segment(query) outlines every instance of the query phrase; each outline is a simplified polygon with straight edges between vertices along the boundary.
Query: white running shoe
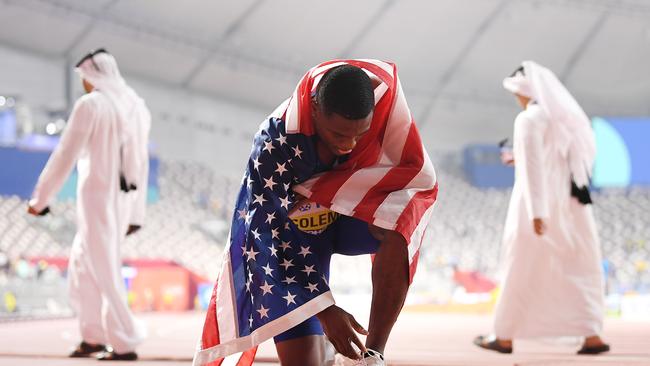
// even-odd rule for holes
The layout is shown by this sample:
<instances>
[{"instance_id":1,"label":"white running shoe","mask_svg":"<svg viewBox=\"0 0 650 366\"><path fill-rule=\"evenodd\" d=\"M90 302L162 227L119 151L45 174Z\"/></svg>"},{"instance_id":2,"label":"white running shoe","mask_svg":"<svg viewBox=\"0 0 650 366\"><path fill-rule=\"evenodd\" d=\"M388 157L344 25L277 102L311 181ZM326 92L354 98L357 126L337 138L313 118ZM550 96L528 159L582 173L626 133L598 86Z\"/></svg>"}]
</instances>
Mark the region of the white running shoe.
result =
<instances>
[{"instance_id":1,"label":"white running shoe","mask_svg":"<svg viewBox=\"0 0 650 366\"><path fill-rule=\"evenodd\" d=\"M371 349L366 349L368 351L363 354L363 358L355 364L358 366L385 366L384 356L379 352Z\"/></svg>"},{"instance_id":2,"label":"white running shoe","mask_svg":"<svg viewBox=\"0 0 650 366\"><path fill-rule=\"evenodd\" d=\"M374 350L368 349L368 352L364 353L362 360L353 360L342 355L337 353L333 366L385 366L385 362L384 358L382 354Z\"/></svg>"},{"instance_id":3,"label":"white running shoe","mask_svg":"<svg viewBox=\"0 0 650 366\"><path fill-rule=\"evenodd\" d=\"M335 358L335 360L333 366L356 366L358 361L356 361L348 358L339 353L336 353Z\"/></svg>"}]
</instances>

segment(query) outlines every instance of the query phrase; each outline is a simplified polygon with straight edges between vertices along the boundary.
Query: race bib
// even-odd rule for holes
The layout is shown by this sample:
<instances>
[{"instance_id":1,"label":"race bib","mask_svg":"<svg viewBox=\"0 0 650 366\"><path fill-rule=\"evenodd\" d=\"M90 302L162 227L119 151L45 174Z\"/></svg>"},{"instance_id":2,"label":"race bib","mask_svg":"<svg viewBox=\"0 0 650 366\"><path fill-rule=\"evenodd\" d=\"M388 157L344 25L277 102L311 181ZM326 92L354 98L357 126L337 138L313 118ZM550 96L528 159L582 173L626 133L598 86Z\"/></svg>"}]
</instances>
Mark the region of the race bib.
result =
<instances>
[{"instance_id":1,"label":"race bib","mask_svg":"<svg viewBox=\"0 0 650 366\"><path fill-rule=\"evenodd\" d=\"M326 230L328 226L335 222L339 215L339 214L317 203L308 201L301 203L293 209L289 216L293 223L302 231L311 234L319 234Z\"/></svg>"}]
</instances>

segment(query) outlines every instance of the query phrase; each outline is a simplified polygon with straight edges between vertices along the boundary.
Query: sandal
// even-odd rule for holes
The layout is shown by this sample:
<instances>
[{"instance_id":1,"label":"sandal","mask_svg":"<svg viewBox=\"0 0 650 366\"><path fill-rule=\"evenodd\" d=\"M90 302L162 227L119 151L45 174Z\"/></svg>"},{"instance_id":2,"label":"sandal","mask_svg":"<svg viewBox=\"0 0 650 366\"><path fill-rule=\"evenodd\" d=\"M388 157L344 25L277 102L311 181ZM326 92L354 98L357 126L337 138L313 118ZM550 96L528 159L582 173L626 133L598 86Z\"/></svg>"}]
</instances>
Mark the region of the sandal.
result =
<instances>
[{"instance_id":1,"label":"sandal","mask_svg":"<svg viewBox=\"0 0 650 366\"><path fill-rule=\"evenodd\" d=\"M583 345L583 347L576 353L579 355L595 355L606 352L610 351L610 346L607 344L600 344L602 345L594 346L587 346Z\"/></svg>"},{"instance_id":2,"label":"sandal","mask_svg":"<svg viewBox=\"0 0 650 366\"><path fill-rule=\"evenodd\" d=\"M481 348L494 351L505 354L511 354L513 350L512 347L505 347L501 346L497 339L489 336L477 336L474 340L474 344Z\"/></svg>"},{"instance_id":3,"label":"sandal","mask_svg":"<svg viewBox=\"0 0 650 366\"><path fill-rule=\"evenodd\" d=\"M111 349L103 352L97 356L97 360L102 361L134 361L138 359L138 356L136 352L118 353Z\"/></svg>"},{"instance_id":4,"label":"sandal","mask_svg":"<svg viewBox=\"0 0 650 366\"><path fill-rule=\"evenodd\" d=\"M69 357L74 358L87 358L91 356L96 353L105 351L106 349L105 345L99 344L92 344L82 341L77 347L74 351L69 354Z\"/></svg>"}]
</instances>

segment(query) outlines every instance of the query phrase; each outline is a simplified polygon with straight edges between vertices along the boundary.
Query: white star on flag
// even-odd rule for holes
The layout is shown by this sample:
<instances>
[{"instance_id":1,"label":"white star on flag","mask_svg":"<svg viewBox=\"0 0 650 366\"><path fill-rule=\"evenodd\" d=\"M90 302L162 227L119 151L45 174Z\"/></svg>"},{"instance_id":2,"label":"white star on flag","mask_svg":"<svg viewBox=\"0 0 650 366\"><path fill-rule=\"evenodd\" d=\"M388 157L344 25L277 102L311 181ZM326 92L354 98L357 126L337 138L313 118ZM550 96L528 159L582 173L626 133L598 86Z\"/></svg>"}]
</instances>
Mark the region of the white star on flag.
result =
<instances>
[{"instance_id":1,"label":"white star on flag","mask_svg":"<svg viewBox=\"0 0 650 366\"><path fill-rule=\"evenodd\" d=\"M254 203L259 203L261 207L262 205L263 207L263 203L266 202L266 198L265 200L264 197L263 193L259 195L255 194L253 194L255 197Z\"/></svg>"},{"instance_id":2,"label":"white star on flag","mask_svg":"<svg viewBox=\"0 0 650 366\"><path fill-rule=\"evenodd\" d=\"M283 184L284 188L285 191L289 191L290 185L289 183L285 183Z\"/></svg>"},{"instance_id":3,"label":"white star on flag","mask_svg":"<svg viewBox=\"0 0 650 366\"><path fill-rule=\"evenodd\" d=\"M273 181L273 176L272 176L267 179L268 178L263 178L263 179L265 182L264 188L269 188L269 190L273 190L273 186L278 184Z\"/></svg>"},{"instance_id":4,"label":"white star on flag","mask_svg":"<svg viewBox=\"0 0 650 366\"><path fill-rule=\"evenodd\" d=\"M264 270L266 275L268 275L272 277L272 271L274 271L274 269L270 268L270 266L267 262L267 265L261 268L265 269Z\"/></svg>"},{"instance_id":5,"label":"white star on flag","mask_svg":"<svg viewBox=\"0 0 650 366\"><path fill-rule=\"evenodd\" d=\"M275 218L275 212L274 212L267 214L267 217L265 223L270 224L271 224L272 220L276 219Z\"/></svg>"},{"instance_id":6,"label":"white star on flag","mask_svg":"<svg viewBox=\"0 0 650 366\"><path fill-rule=\"evenodd\" d=\"M280 178L281 177L283 173L288 171L285 166L287 164L285 163L282 164L276 163L277 167L278 168L274 171L279 174Z\"/></svg>"},{"instance_id":7,"label":"white star on flag","mask_svg":"<svg viewBox=\"0 0 650 366\"><path fill-rule=\"evenodd\" d=\"M263 165L261 164L263 163L259 162L259 156L252 160L254 165L254 169L259 171L259 166ZM249 177L248 176L249 183L249 185L251 181L252 182L251 178Z\"/></svg>"},{"instance_id":8,"label":"white star on flag","mask_svg":"<svg viewBox=\"0 0 650 366\"><path fill-rule=\"evenodd\" d=\"M246 209L242 209L237 211L239 216L238 219L242 219L246 220L247 215L247 211Z\"/></svg>"},{"instance_id":9,"label":"white star on flag","mask_svg":"<svg viewBox=\"0 0 650 366\"><path fill-rule=\"evenodd\" d=\"M275 286L273 285L268 284L266 280L265 280L263 286L260 286L260 290L261 288L263 292L262 295L263 296L267 294L273 294L271 289Z\"/></svg>"},{"instance_id":10,"label":"white star on flag","mask_svg":"<svg viewBox=\"0 0 650 366\"><path fill-rule=\"evenodd\" d=\"M279 232L278 228L273 228L271 231L272 235L272 238L275 239L279 239ZM273 217L274 219L276 218L274 217Z\"/></svg>"},{"instance_id":11,"label":"white star on flag","mask_svg":"<svg viewBox=\"0 0 650 366\"><path fill-rule=\"evenodd\" d=\"M260 240L261 235L257 230L257 228L253 230L251 230L251 234L253 234L253 236L254 236L256 240Z\"/></svg>"},{"instance_id":12,"label":"white star on flag","mask_svg":"<svg viewBox=\"0 0 650 366\"><path fill-rule=\"evenodd\" d=\"M283 296L284 299L287 300L287 306L291 304L291 303L296 304L295 300L293 299L297 296L296 295L292 295L288 290L287 292L287 296Z\"/></svg>"},{"instance_id":13,"label":"white star on flag","mask_svg":"<svg viewBox=\"0 0 650 366\"><path fill-rule=\"evenodd\" d=\"M300 158L303 151L300 150L299 145L296 145L296 147L292 147L292 148L294 152L295 157Z\"/></svg>"},{"instance_id":14,"label":"white star on flag","mask_svg":"<svg viewBox=\"0 0 650 366\"><path fill-rule=\"evenodd\" d=\"M279 134L279 137L275 140L279 142L280 146L284 145L282 144L287 144L286 140L286 136L281 134Z\"/></svg>"},{"instance_id":15,"label":"white star on flag","mask_svg":"<svg viewBox=\"0 0 650 366\"><path fill-rule=\"evenodd\" d=\"M282 248L284 253L286 250L287 249L291 249L292 247L290 245L290 241L284 242L286 241L282 241L282 244L280 246L281 250Z\"/></svg>"},{"instance_id":16,"label":"white star on flag","mask_svg":"<svg viewBox=\"0 0 650 366\"><path fill-rule=\"evenodd\" d=\"M297 283L296 279L295 281L295 276L291 277L286 276L284 281L283 279L282 282L287 283L285 284Z\"/></svg>"},{"instance_id":17,"label":"white star on flag","mask_svg":"<svg viewBox=\"0 0 650 366\"><path fill-rule=\"evenodd\" d=\"M279 199L281 203L281 207L282 207L286 210L288 210L288 206L290 203L290 201L287 195L286 197L282 198Z\"/></svg>"},{"instance_id":18,"label":"white star on flag","mask_svg":"<svg viewBox=\"0 0 650 366\"><path fill-rule=\"evenodd\" d=\"M246 283L246 291L249 292L250 292L250 286L252 282L249 279Z\"/></svg>"},{"instance_id":19,"label":"white star on flag","mask_svg":"<svg viewBox=\"0 0 650 366\"><path fill-rule=\"evenodd\" d=\"M262 306L261 304L261 308L257 310L256 310L260 315L260 319L264 319L262 318L267 317L268 319L268 310L269 312L270 308L264 308L263 304Z\"/></svg>"},{"instance_id":20,"label":"white star on flag","mask_svg":"<svg viewBox=\"0 0 650 366\"><path fill-rule=\"evenodd\" d=\"M291 260L287 261L286 257L280 265L281 266L285 267L285 271L290 267L295 266L292 264L293 260Z\"/></svg>"},{"instance_id":21,"label":"white star on flag","mask_svg":"<svg viewBox=\"0 0 650 366\"><path fill-rule=\"evenodd\" d=\"M271 252L271 256L275 256L277 259L277 252L278 250L276 249L274 244L271 244L271 246L269 248Z\"/></svg>"},{"instance_id":22,"label":"white star on flag","mask_svg":"<svg viewBox=\"0 0 650 366\"><path fill-rule=\"evenodd\" d=\"M301 246L300 245L301 251L297 254L302 255L304 259L307 255L312 254L312 252L310 252L310 246L305 247Z\"/></svg>"},{"instance_id":23,"label":"white star on flag","mask_svg":"<svg viewBox=\"0 0 650 366\"><path fill-rule=\"evenodd\" d=\"M264 146L263 151L268 151L270 154L274 147L271 141L266 141L264 142L265 148Z\"/></svg>"},{"instance_id":24,"label":"white star on flag","mask_svg":"<svg viewBox=\"0 0 650 366\"><path fill-rule=\"evenodd\" d=\"M253 319L252 314L249 318L249 327L252 327Z\"/></svg>"},{"instance_id":25,"label":"white star on flag","mask_svg":"<svg viewBox=\"0 0 650 366\"><path fill-rule=\"evenodd\" d=\"M253 248L251 247L250 251L249 251L246 253L248 257L247 260L247 261L252 260L256 260L255 256L259 254L259 252L255 252Z\"/></svg>"},{"instance_id":26,"label":"white star on flag","mask_svg":"<svg viewBox=\"0 0 650 366\"><path fill-rule=\"evenodd\" d=\"M301 271L304 272L309 276L312 273L317 271L313 269L315 265L309 266L305 265L305 269Z\"/></svg>"},{"instance_id":27,"label":"white star on flag","mask_svg":"<svg viewBox=\"0 0 650 366\"><path fill-rule=\"evenodd\" d=\"M305 288L310 290L310 294L311 293L314 291L318 291L319 293L318 287L317 289L317 284L313 284L309 282L307 287L306 285Z\"/></svg>"}]
</instances>

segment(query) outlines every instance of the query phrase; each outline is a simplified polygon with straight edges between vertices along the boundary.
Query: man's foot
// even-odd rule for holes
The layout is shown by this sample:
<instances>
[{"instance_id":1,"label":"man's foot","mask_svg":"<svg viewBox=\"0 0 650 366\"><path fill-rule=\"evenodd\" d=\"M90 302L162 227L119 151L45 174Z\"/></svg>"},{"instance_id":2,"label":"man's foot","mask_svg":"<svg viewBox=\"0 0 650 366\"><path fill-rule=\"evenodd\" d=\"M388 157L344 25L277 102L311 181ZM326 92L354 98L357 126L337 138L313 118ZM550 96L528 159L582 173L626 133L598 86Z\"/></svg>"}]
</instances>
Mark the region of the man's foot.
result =
<instances>
[{"instance_id":1,"label":"man's foot","mask_svg":"<svg viewBox=\"0 0 650 366\"><path fill-rule=\"evenodd\" d=\"M594 355L610 351L610 346L607 344L601 344L603 345L595 346L584 346L576 353L579 355Z\"/></svg>"},{"instance_id":2,"label":"man's foot","mask_svg":"<svg viewBox=\"0 0 650 366\"><path fill-rule=\"evenodd\" d=\"M103 352L97 356L97 360L102 361L134 361L138 359L138 355L134 352L120 353L116 353L113 349L109 347L106 351Z\"/></svg>"},{"instance_id":3,"label":"man's foot","mask_svg":"<svg viewBox=\"0 0 650 366\"><path fill-rule=\"evenodd\" d=\"M356 363L356 365L363 366L385 366L385 362L384 357L380 352L372 350L373 349L368 349L362 356L363 358Z\"/></svg>"},{"instance_id":4,"label":"man's foot","mask_svg":"<svg viewBox=\"0 0 650 366\"><path fill-rule=\"evenodd\" d=\"M602 353L610 351L610 346L603 341L599 335L594 336L586 337L583 345L581 349L576 354L583 355L593 355Z\"/></svg>"},{"instance_id":5,"label":"man's foot","mask_svg":"<svg viewBox=\"0 0 650 366\"><path fill-rule=\"evenodd\" d=\"M583 355L593 355L602 353L610 351L610 346L603 341L598 334L594 336L586 337L582 347L576 354Z\"/></svg>"},{"instance_id":6,"label":"man's foot","mask_svg":"<svg viewBox=\"0 0 650 366\"><path fill-rule=\"evenodd\" d=\"M105 351L106 349L105 345L99 344L93 344L83 341L70 353L69 357L74 358L87 358L92 356L93 354Z\"/></svg>"},{"instance_id":7,"label":"man's foot","mask_svg":"<svg viewBox=\"0 0 650 366\"><path fill-rule=\"evenodd\" d=\"M509 354L513 352L511 341L506 341L500 340L493 336L477 336L474 340L474 344L484 349L495 351L500 353Z\"/></svg>"}]
</instances>

